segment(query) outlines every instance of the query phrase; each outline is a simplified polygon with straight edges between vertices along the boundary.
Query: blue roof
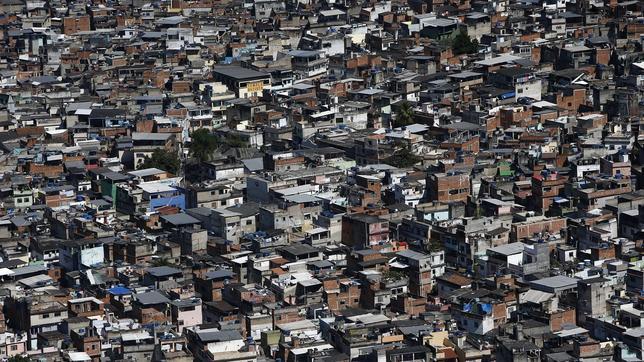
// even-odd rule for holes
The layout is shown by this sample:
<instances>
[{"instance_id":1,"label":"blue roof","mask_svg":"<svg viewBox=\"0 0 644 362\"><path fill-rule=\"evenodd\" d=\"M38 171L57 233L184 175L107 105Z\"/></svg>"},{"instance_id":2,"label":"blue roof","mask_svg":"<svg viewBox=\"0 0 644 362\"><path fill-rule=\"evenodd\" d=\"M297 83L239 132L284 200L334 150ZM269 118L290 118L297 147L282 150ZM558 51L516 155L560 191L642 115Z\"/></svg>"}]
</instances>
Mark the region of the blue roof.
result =
<instances>
[{"instance_id":1,"label":"blue roof","mask_svg":"<svg viewBox=\"0 0 644 362\"><path fill-rule=\"evenodd\" d=\"M117 286L110 289L109 288L109 293L115 295L125 295L133 293L127 288L121 286Z\"/></svg>"}]
</instances>

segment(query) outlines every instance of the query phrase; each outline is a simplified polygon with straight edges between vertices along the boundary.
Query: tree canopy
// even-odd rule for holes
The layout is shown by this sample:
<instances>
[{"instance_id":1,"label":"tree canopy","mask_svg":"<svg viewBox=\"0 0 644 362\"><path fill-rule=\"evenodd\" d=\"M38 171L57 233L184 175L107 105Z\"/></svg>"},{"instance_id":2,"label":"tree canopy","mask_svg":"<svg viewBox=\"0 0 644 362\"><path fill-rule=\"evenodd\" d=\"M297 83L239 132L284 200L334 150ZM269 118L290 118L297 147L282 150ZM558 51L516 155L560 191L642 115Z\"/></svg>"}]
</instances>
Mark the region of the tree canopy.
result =
<instances>
[{"instance_id":1,"label":"tree canopy","mask_svg":"<svg viewBox=\"0 0 644 362\"><path fill-rule=\"evenodd\" d=\"M11 357L6 361L11 362L30 362L31 360L30 358L26 356L16 355Z\"/></svg>"},{"instance_id":2,"label":"tree canopy","mask_svg":"<svg viewBox=\"0 0 644 362\"><path fill-rule=\"evenodd\" d=\"M162 257L160 258L156 258L151 261L151 265L154 267L165 266L174 266L174 264L166 257Z\"/></svg>"},{"instance_id":3,"label":"tree canopy","mask_svg":"<svg viewBox=\"0 0 644 362\"><path fill-rule=\"evenodd\" d=\"M394 127L401 127L415 123L414 122L414 110L409 102L403 102L397 111L396 116L394 122Z\"/></svg>"},{"instance_id":4,"label":"tree canopy","mask_svg":"<svg viewBox=\"0 0 644 362\"><path fill-rule=\"evenodd\" d=\"M200 162L209 160L217 149L222 146L226 145L229 147L241 148L249 146L244 140L237 135L231 134L223 138L205 129L200 129L191 133L191 141L189 149L190 155Z\"/></svg>"},{"instance_id":5,"label":"tree canopy","mask_svg":"<svg viewBox=\"0 0 644 362\"><path fill-rule=\"evenodd\" d=\"M397 151L391 156L385 160L385 163L396 167L403 168L411 167L418 163L422 161L422 158L414 154L408 147L405 147Z\"/></svg>"},{"instance_id":6,"label":"tree canopy","mask_svg":"<svg viewBox=\"0 0 644 362\"><path fill-rule=\"evenodd\" d=\"M474 53L478 50L478 42L476 39L472 39L468 36L466 32L460 30L453 39L451 43L452 48L455 55Z\"/></svg>"},{"instance_id":7,"label":"tree canopy","mask_svg":"<svg viewBox=\"0 0 644 362\"><path fill-rule=\"evenodd\" d=\"M211 133L206 129L200 129L195 131L191 135L191 141L189 149L191 155L195 158L200 161L205 161L209 159L217 148L219 144L219 140L217 136Z\"/></svg>"},{"instance_id":8,"label":"tree canopy","mask_svg":"<svg viewBox=\"0 0 644 362\"><path fill-rule=\"evenodd\" d=\"M155 149L150 157L146 157L144 162L140 165L139 169L152 168L157 168L169 172L173 174L177 174L181 166L181 162L176 152L162 149Z\"/></svg>"}]
</instances>

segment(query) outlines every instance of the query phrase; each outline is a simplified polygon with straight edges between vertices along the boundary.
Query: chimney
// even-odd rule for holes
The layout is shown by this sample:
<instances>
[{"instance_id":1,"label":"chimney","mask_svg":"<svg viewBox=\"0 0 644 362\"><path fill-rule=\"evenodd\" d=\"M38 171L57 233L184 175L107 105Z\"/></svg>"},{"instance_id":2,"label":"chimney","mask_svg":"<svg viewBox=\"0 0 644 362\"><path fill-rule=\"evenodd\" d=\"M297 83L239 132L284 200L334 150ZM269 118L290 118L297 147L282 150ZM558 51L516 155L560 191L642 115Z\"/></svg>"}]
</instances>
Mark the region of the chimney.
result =
<instances>
[{"instance_id":1,"label":"chimney","mask_svg":"<svg viewBox=\"0 0 644 362\"><path fill-rule=\"evenodd\" d=\"M465 343L466 339L466 337L463 333L459 333L456 337L456 343L458 347L463 347Z\"/></svg>"},{"instance_id":2,"label":"chimney","mask_svg":"<svg viewBox=\"0 0 644 362\"><path fill-rule=\"evenodd\" d=\"M518 323L514 325L513 329L514 339L518 341L523 340L523 326L520 324Z\"/></svg>"}]
</instances>

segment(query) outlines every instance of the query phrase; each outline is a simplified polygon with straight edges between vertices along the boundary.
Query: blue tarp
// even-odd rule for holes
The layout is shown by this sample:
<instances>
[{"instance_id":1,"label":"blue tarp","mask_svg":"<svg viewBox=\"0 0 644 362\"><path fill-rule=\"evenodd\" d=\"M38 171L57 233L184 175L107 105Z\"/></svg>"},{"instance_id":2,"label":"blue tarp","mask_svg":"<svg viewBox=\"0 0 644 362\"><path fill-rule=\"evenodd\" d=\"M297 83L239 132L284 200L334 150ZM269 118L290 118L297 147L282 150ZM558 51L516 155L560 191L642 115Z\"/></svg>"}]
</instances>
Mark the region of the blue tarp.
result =
<instances>
[{"instance_id":1,"label":"blue tarp","mask_svg":"<svg viewBox=\"0 0 644 362\"><path fill-rule=\"evenodd\" d=\"M492 311L492 305L488 303L481 303L480 305L480 309L486 314L490 314Z\"/></svg>"},{"instance_id":2,"label":"blue tarp","mask_svg":"<svg viewBox=\"0 0 644 362\"><path fill-rule=\"evenodd\" d=\"M109 288L109 293L115 295L124 295L131 294L131 290L122 286L117 286L110 289Z\"/></svg>"},{"instance_id":3,"label":"blue tarp","mask_svg":"<svg viewBox=\"0 0 644 362\"><path fill-rule=\"evenodd\" d=\"M508 92L500 95L499 98L502 99L507 99L515 97L515 93L513 90L512 92Z\"/></svg>"}]
</instances>

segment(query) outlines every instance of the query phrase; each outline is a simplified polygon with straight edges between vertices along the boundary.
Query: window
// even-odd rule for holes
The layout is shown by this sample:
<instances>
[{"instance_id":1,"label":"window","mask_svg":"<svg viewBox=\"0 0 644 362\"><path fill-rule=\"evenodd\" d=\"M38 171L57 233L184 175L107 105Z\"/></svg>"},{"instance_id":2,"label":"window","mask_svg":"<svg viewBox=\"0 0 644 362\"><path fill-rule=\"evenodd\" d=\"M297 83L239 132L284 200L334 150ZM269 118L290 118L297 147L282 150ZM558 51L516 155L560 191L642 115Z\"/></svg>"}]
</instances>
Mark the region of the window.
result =
<instances>
[{"instance_id":1,"label":"window","mask_svg":"<svg viewBox=\"0 0 644 362\"><path fill-rule=\"evenodd\" d=\"M11 351L15 351L19 348L18 347L17 345L11 345Z\"/></svg>"},{"instance_id":2,"label":"window","mask_svg":"<svg viewBox=\"0 0 644 362\"><path fill-rule=\"evenodd\" d=\"M253 224L252 220L246 220L246 225L252 225Z\"/></svg>"},{"instance_id":3,"label":"window","mask_svg":"<svg viewBox=\"0 0 644 362\"><path fill-rule=\"evenodd\" d=\"M42 317L45 318L49 318L49 314L43 314Z\"/></svg>"}]
</instances>

